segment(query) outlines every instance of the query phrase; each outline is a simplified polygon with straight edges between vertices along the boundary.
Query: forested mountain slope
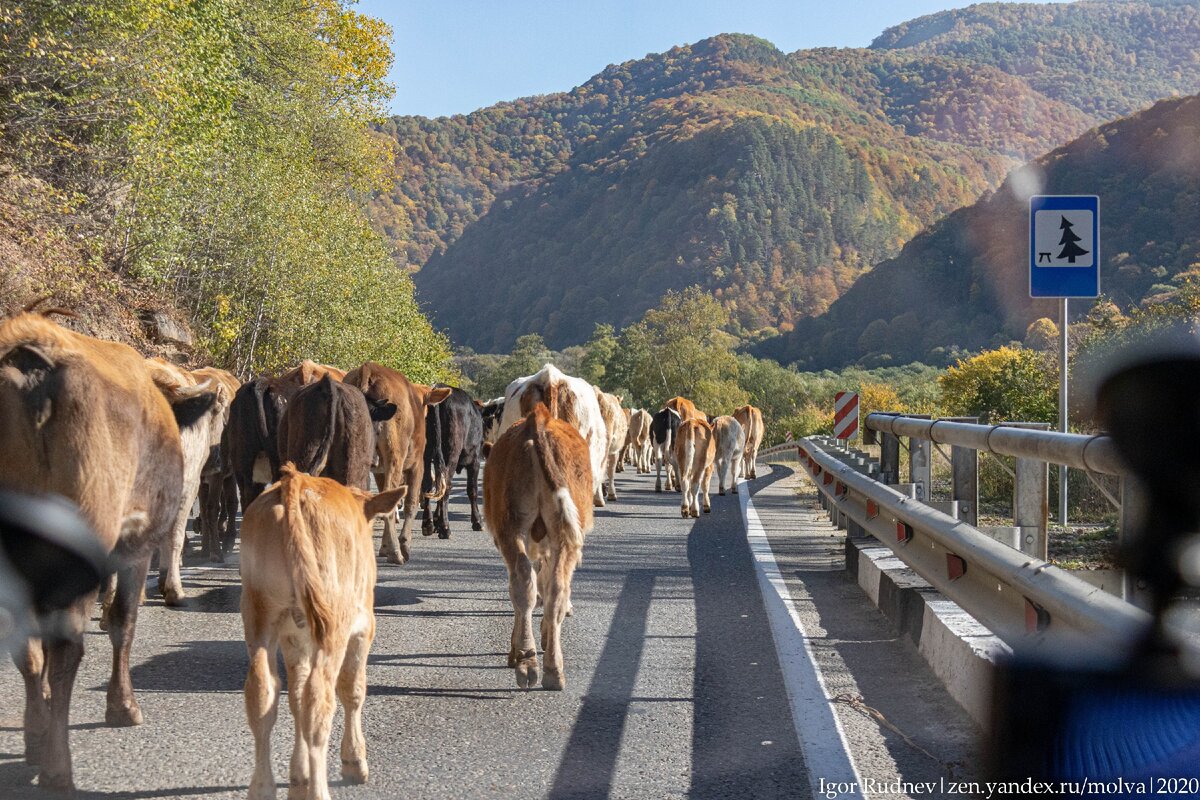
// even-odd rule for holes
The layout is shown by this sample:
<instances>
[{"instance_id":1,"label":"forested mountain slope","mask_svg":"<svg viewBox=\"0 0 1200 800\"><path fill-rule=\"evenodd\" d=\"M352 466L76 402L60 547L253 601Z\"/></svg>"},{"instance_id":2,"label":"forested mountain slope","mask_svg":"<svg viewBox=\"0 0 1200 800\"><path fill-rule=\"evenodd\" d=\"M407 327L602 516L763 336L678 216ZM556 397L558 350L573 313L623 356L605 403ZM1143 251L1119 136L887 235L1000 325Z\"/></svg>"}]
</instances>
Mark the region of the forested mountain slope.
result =
<instances>
[{"instance_id":1,"label":"forested mountain slope","mask_svg":"<svg viewBox=\"0 0 1200 800\"><path fill-rule=\"evenodd\" d=\"M1162 101L1143 112L1099 127L1014 172L999 189L972 206L954 213L911 241L898 257L874 267L819 318L802 321L792 333L759 344L755 354L814 368L836 367L853 362L880 365L920 360L937 363L955 348L971 350L1022 339L1029 323L1042 316L1057 319L1056 301L1032 301L1028 295L1028 194L1097 194L1100 198L1101 290L1121 307L1171 292L1183 276L1200 271L1200 96ZM1085 301L1074 301L1075 311L1083 310Z\"/></svg>"},{"instance_id":2,"label":"forested mountain slope","mask_svg":"<svg viewBox=\"0 0 1200 800\"><path fill-rule=\"evenodd\" d=\"M414 271L423 302L455 341L482 350L505 350L521 333L541 332L555 348L584 340L596 322L627 324L656 303L666 289L700 284L730 309L736 333L760 336L789 331L804 318L820 314L873 264L893 256L919 230L996 186L1011 167L1063 143L1119 111L1142 107L1151 98L1200 90L1200 28L1195 4L1082 2L1047 33L1056 7L998 4L924 18L884 33L870 50L806 50L787 55L754 36L726 35L609 68L571 92L525 99L450 118L394 117L381 130L398 141L397 183L372 203L373 219L394 243L396 262Z\"/></svg>"}]
</instances>

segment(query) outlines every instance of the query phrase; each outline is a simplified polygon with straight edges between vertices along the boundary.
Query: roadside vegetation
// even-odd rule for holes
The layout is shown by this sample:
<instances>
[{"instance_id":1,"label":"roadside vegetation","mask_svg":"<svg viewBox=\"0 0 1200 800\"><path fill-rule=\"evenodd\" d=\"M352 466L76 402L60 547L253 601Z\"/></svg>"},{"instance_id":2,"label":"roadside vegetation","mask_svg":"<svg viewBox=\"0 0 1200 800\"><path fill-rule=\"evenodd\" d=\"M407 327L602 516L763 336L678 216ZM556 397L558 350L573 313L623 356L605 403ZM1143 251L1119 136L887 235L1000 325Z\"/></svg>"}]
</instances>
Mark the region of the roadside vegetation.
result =
<instances>
[{"instance_id":1,"label":"roadside vegetation","mask_svg":"<svg viewBox=\"0 0 1200 800\"><path fill-rule=\"evenodd\" d=\"M157 0L33 0L0 8L0 169L21 186L18 230L40 225L69 241L72 251L59 268L31 272L8 260L0 277L8 311L39 291L87 304L95 293L122 294L123 301L167 306L192 324L200 356L244 374L284 368L302 357L345 366L375 358L425 381L445 375L449 346L420 313L408 275L394 268L386 242L371 228L363 207L368 195L389 185L392 143L372 133L370 124L382 117L392 89L384 80L391 62L388 27L339 0L219 0L196 4Z\"/></svg>"}]
</instances>

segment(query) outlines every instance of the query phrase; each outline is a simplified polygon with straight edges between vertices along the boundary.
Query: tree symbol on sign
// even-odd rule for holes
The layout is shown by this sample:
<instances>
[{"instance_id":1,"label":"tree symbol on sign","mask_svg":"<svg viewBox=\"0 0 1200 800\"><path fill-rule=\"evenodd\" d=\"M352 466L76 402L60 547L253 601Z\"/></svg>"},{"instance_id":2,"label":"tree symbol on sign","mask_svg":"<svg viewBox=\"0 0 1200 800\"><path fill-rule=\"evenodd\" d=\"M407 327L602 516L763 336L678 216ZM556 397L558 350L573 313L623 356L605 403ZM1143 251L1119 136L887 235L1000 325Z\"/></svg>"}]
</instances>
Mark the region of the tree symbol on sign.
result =
<instances>
[{"instance_id":1,"label":"tree symbol on sign","mask_svg":"<svg viewBox=\"0 0 1200 800\"><path fill-rule=\"evenodd\" d=\"M1073 225L1066 217L1062 215L1060 226L1062 234L1059 244L1064 247L1055 258L1064 259L1073 265L1076 261L1077 257L1088 254L1089 251L1080 248L1076 243L1082 240L1072 231Z\"/></svg>"}]
</instances>

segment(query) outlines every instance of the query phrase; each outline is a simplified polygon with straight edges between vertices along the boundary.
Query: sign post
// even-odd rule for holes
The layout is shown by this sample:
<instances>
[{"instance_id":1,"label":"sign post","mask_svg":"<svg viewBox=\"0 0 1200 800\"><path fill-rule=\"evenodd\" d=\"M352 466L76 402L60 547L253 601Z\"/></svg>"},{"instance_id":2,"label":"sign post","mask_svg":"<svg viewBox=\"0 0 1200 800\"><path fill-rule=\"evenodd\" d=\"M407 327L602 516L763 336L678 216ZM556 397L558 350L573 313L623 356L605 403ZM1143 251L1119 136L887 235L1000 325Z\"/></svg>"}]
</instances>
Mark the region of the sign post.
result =
<instances>
[{"instance_id":1,"label":"sign post","mask_svg":"<svg viewBox=\"0 0 1200 800\"><path fill-rule=\"evenodd\" d=\"M1060 298L1060 353L1059 430L1065 433L1068 429L1068 354L1069 298L1096 298L1100 292L1099 267L1099 200L1098 196L1052 196L1038 195L1030 198L1030 296L1034 298ZM1059 466L1059 523L1065 526L1067 522L1067 466Z\"/></svg>"},{"instance_id":2,"label":"sign post","mask_svg":"<svg viewBox=\"0 0 1200 800\"><path fill-rule=\"evenodd\" d=\"M843 441L852 439L857 431L859 423L859 393L842 391L835 394L834 431L835 438Z\"/></svg>"}]
</instances>

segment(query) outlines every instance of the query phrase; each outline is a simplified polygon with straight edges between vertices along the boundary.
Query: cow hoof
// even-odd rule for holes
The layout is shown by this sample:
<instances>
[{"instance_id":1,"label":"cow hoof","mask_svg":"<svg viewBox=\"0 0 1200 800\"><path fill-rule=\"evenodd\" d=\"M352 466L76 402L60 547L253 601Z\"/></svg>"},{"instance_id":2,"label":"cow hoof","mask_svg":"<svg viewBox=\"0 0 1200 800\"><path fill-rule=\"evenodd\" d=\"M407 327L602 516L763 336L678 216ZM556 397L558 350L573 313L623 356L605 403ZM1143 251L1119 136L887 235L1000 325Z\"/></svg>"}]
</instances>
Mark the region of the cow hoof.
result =
<instances>
[{"instance_id":1,"label":"cow hoof","mask_svg":"<svg viewBox=\"0 0 1200 800\"><path fill-rule=\"evenodd\" d=\"M143 724L144 718L139 706L134 701L127 706L117 706L111 705L106 708L105 718L106 726L115 728L139 726Z\"/></svg>"},{"instance_id":2,"label":"cow hoof","mask_svg":"<svg viewBox=\"0 0 1200 800\"><path fill-rule=\"evenodd\" d=\"M526 690L532 689L538 681L539 675L537 660L535 658L531 659L523 660L515 667L516 681L519 688Z\"/></svg>"},{"instance_id":3,"label":"cow hoof","mask_svg":"<svg viewBox=\"0 0 1200 800\"><path fill-rule=\"evenodd\" d=\"M341 773L344 780L350 784L365 784L368 780L368 766L365 760L356 759L351 761L342 760Z\"/></svg>"},{"instance_id":4,"label":"cow hoof","mask_svg":"<svg viewBox=\"0 0 1200 800\"><path fill-rule=\"evenodd\" d=\"M737 494L739 493L737 488L736 486L731 489L731 490L733 494Z\"/></svg>"},{"instance_id":5,"label":"cow hoof","mask_svg":"<svg viewBox=\"0 0 1200 800\"><path fill-rule=\"evenodd\" d=\"M70 770L51 772L44 769L38 775L37 784L41 790L66 794L72 794L76 791Z\"/></svg>"},{"instance_id":6,"label":"cow hoof","mask_svg":"<svg viewBox=\"0 0 1200 800\"><path fill-rule=\"evenodd\" d=\"M574 608L573 610L573 605L569 605L564 613L564 616L569 617L573 616Z\"/></svg>"},{"instance_id":7,"label":"cow hoof","mask_svg":"<svg viewBox=\"0 0 1200 800\"><path fill-rule=\"evenodd\" d=\"M706 506L702 509L704 513L711 513L711 506Z\"/></svg>"},{"instance_id":8,"label":"cow hoof","mask_svg":"<svg viewBox=\"0 0 1200 800\"><path fill-rule=\"evenodd\" d=\"M168 587L162 591L163 604L169 607L181 607L185 605L186 595L182 588L174 589L176 588Z\"/></svg>"},{"instance_id":9,"label":"cow hoof","mask_svg":"<svg viewBox=\"0 0 1200 800\"><path fill-rule=\"evenodd\" d=\"M655 492L657 493L661 493L664 491L663 490L661 486L656 484L655 488Z\"/></svg>"},{"instance_id":10,"label":"cow hoof","mask_svg":"<svg viewBox=\"0 0 1200 800\"><path fill-rule=\"evenodd\" d=\"M450 539L450 534L448 531L438 532L438 538L444 540Z\"/></svg>"},{"instance_id":11,"label":"cow hoof","mask_svg":"<svg viewBox=\"0 0 1200 800\"><path fill-rule=\"evenodd\" d=\"M432 526L428 527L422 526L421 532L423 536L432 536L434 532Z\"/></svg>"},{"instance_id":12,"label":"cow hoof","mask_svg":"<svg viewBox=\"0 0 1200 800\"><path fill-rule=\"evenodd\" d=\"M214 553L209 555L209 562L216 564L221 564L225 563L225 558L223 553Z\"/></svg>"},{"instance_id":13,"label":"cow hoof","mask_svg":"<svg viewBox=\"0 0 1200 800\"><path fill-rule=\"evenodd\" d=\"M384 557L387 563L397 565L403 565L406 563L407 559L395 551L389 551Z\"/></svg>"},{"instance_id":14,"label":"cow hoof","mask_svg":"<svg viewBox=\"0 0 1200 800\"><path fill-rule=\"evenodd\" d=\"M606 496L606 500L611 501L616 501L617 497L615 493L611 493Z\"/></svg>"},{"instance_id":15,"label":"cow hoof","mask_svg":"<svg viewBox=\"0 0 1200 800\"><path fill-rule=\"evenodd\" d=\"M483 531L483 525L478 522L472 522L472 527L471 525L473 531Z\"/></svg>"},{"instance_id":16,"label":"cow hoof","mask_svg":"<svg viewBox=\"0 0 1200 800\"><path fill-rule=\"evenodd\" d=\"M565 686L565 681L562 672L546 670L542 677L542 688L546 690L555 691L562 691Z\"/></svg>"},{"instance_id":17,"label":"cow hoof","mask_svg":"<svg viewBox=\"0 0 1200 800\"><path fill-rule=\"evenodd\" d=\"M681 516L686 519L690 516L688 509L682 507L681 512Z\"/></svg>"}]
</instances>

